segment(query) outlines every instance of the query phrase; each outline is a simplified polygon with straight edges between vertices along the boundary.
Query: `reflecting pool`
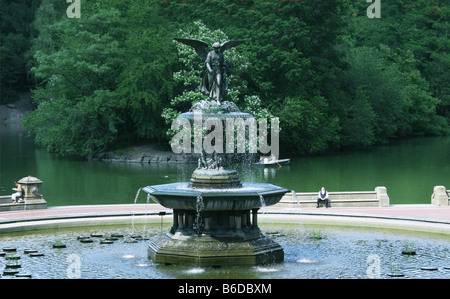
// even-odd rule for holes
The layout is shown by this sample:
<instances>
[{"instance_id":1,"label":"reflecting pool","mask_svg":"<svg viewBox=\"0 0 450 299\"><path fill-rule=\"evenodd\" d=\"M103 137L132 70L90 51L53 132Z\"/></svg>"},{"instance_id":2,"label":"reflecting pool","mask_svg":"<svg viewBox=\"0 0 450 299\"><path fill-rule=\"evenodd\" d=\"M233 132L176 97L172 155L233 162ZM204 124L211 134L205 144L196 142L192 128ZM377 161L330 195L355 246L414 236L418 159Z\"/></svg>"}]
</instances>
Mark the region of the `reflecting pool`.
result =
<instances>
[{"instance_id":1,"label":"reflecting pool","mask_svg":"<svg viewBox=\"0 0 450 299\"><path fill-rule=\"evenodd\" d=\"M398 231L357 229L340 227L320 227L316 225L296 223L278 225L265 223L260 224L262 231L281 245L285 252L285 262L260 266L207 267L154 264L147 256L147 248L149 241L158 239L169 230L168 225L144 224L140 223L131 227L126 225L40 231L1 235L1 250L15 248L17 252L5 252L1 258L0 272L4 273L6 264L12 262L8 257L17 257L16 263L20 264L19 273L30 274L33 278L165 278L253 278L260 279L275 278L284 279L307 278L388 278L399 276L406 278L450 278L450 236L413 234ZM416 255L406 255L401 253L405 248L414 249ZM124 236L114 237L111 242L101 242L117 233ZM89 236L92 242L82 242L80 236ZM65 244L66 248L53 248L54 243ZM31 249L44 255L33 256ZM3 278L14 278L15 276L3 275Z\"/></svg>"}]
</instances>

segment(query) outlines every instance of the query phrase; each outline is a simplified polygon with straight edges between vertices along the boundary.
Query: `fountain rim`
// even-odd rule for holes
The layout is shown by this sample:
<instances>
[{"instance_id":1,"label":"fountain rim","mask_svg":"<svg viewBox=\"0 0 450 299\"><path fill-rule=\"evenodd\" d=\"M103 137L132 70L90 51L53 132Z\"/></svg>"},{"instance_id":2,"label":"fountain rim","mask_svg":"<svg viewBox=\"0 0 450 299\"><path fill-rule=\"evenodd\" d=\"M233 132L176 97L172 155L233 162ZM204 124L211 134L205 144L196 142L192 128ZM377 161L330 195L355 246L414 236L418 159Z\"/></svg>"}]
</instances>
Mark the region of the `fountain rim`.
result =
<instances>
[{"instance_id":1,"label":"fountain rim","mask_svg":"<svg viewBox=\"0 0 450 299\"><path fill-rule=\"evenodd\" d=\"M161 216L157 213L164 210L168 215L172 215L172 209L165 208L156 203L160 208L154 211L136 211L130 215L133 210L134 204L107 205L109 206L119 206L123 212L113 212L107 211L99 212L97 209L104 207L104 205L87 205L88 210L84 209L83 206L70 206L52 207L56 214L52 215L31 216L10 221L4 223L0 223L0 233L4 235L18 233L26 233L34 231L40 231L44 232L53 228L58 229L71 228L73 225L87 227L102 225L128 225L133 217L136 223L144 221L148 224L153 223L159 224L161 220ZM302 224L327 225L375 229L375 228L423 233L427 233L450 236L450 221L441 220L435 219L435 221L425 220L420 217L397 216L387 215L382 216L376 215L338 212L323 214L315 212L287 209L283 209L267 207L265 212L261 216L258 222L298 224L300 220ZM70 211L63 212L67 207L71 207ZM89 212L89 209L94 209L96 212ZM139 204L143 207L147 204Z\"/></svg>"},{"instance_id":2,"label":"fountain rim","mask_svg":"<svg viewBox=\"0 0 450 299\"><path fill-rule=\"evenodd\" d=\"M168 188L184 185L188 186L189 183L185 182L173 183L157 185L147 186L142 188L143 191L152 195L166 195L184 197L193 197L197 198L198 196L207 197L227 197L240 196L244 197L257 196L262 196L290 192L290 189L289 189L266 183L252 183L242 182L245 187L227 188L216 188L212 189L206 188L177 189L176 190ZM249 191L246 187L255 187L263 185L267 188L262 188Z\"/></svg>"}]
</instances>

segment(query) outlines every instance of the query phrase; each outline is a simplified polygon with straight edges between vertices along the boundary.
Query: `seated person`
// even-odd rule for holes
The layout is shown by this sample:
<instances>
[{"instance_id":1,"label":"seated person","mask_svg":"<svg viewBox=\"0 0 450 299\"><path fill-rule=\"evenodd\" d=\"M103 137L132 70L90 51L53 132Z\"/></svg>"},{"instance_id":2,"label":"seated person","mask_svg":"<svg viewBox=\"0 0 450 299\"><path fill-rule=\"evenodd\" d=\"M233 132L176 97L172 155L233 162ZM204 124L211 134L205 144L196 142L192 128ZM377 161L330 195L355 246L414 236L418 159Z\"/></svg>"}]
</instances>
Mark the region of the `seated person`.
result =
<instances>
[{"instance_id":1,"label":"seated person","mask_svg":"<svg viewBox=\"0 0 450 299\"><path fill-rule=\"evenodd\" d=\"M17 188L12 188L13 191L17 191L17 192L11 195L11 197L13 201L14 204L18 203L16 202L22 203L25 201L21 198L23 190L22 191L22 186L17 182L16 182L14 183ZM17 199L17 198L19 198L18 202Z\"/></svg>"},{"instance_id":2,"label":"seated person","mask_svg":"<svg viewBox=\"0 0 450 299\"><path fill-rule=\"evenodd\" d=\"M328 208L328 193L325 189L325 187L322 187L318 194L317 204L317 208L319 208L319 205L321 201L324 201L325 203L325 207Z\"/></svg>"}]
</instances>

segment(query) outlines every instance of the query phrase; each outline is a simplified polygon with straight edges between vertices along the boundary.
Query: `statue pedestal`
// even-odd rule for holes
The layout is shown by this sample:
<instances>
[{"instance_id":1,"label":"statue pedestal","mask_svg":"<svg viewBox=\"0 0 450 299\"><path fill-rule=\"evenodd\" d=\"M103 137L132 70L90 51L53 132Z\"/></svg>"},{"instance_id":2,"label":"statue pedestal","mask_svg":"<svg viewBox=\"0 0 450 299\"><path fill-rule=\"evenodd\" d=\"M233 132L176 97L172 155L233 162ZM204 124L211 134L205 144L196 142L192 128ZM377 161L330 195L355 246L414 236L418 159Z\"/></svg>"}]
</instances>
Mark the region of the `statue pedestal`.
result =
<instances>
[{"instance_id":1,"label":"statue pedestal","mask_svg":"<svg viewBox=\"0 0 450 299\"><path fill-rule=\"evenodd\" d=\"M25 210L42 209L47 209L47 203L43 197L41 193L41 186L43 182L39 179L35 177L29 176L25 177L17 182L22 186L23 190L23 196L25 203Z\"/></svg>"},{"instance_id":2,"label":"statue pedestal","mask_svg":"<svg viewBox=\"0 0 450 299\"><path fill-rule=\"evenodd\" d=\"M190 181L193 188L232 188L241 187L242 185L238 175L235 170L224 169L218 170L212 170L198 169L193 172L192 177Z\"/></svg>"}]
</instances>

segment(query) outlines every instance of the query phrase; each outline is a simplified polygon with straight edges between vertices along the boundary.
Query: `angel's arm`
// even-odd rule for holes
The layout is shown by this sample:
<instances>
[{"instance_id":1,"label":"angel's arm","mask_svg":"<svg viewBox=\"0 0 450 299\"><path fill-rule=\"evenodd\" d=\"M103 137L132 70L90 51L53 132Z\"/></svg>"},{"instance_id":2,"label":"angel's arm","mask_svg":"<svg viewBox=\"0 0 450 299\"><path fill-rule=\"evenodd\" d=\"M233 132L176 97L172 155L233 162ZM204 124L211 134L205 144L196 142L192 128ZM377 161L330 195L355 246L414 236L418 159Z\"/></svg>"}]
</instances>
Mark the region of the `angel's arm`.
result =
<instances>
[{"instance_id":1,"label":"angel's arm","mask_svg":"<svg viewBox=\"0 0 450 299\"><path fill-rule=\"evenodd\" d=\"M212 54L208 53L206 58L205 61L205 65L207 69L207 70L209 73L213 73L213 70L211 66L211 59L210 55Z\"/></svg>"}]
</instances>

